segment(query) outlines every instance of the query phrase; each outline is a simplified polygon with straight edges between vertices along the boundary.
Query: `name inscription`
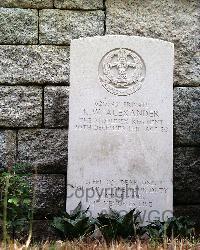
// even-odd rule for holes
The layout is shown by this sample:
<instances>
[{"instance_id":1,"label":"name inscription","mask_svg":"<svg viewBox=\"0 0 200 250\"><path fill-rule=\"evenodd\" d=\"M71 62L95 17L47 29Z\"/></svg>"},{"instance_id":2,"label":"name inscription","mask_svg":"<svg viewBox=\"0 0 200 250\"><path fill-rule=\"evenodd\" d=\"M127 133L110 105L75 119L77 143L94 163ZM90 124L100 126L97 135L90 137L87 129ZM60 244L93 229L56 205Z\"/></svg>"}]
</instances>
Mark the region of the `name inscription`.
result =
<instances>
[{"instance_id":1,"label":"name inscription","mask_svg":"<svg viewBox=\"0 0 200 250\"><path fill-rule=\"evenodd\" d=\"M149 103L143 103L122 101L118 101L96 100L92 106L88 108L84 107L81 110L81 114L78 118L75 125L75 129L80 130L106 131L117 131L140 132L160 132L164 133L168 132L168 127L164 119L161 115L159 109L155 108Z\"/></svg>"}]
</instances>

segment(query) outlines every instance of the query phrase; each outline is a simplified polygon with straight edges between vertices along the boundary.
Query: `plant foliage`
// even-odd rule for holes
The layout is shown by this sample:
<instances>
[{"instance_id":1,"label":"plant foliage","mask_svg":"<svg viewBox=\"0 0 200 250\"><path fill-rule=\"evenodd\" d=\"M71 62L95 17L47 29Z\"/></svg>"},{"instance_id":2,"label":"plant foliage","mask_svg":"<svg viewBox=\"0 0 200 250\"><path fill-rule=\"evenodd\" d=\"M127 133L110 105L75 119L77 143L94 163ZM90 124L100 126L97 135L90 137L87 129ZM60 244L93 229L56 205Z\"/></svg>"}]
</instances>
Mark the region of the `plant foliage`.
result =
<instances>
[{"instance_id":1,"label":"plant foliage","mask_svg":"<svg viewBox=\"0 0 200 250\"><path fill-rule=\"evenodd\" d=\"M5 232L12 236L13 236L14 232L21 230L30 218L31 214L31 186L27 179L27 175L16 173L22 166L16 165L10 169L6 169L0 173L0 220L3 221L3 227Z\"/></svg>"},{"instance_id":2,"label":"plant foliage","mask_svg":"<svg viewBox=\"0 0 200 250\"><path fill-rule=\"evenodd\" d=\"M119 215L121 214L117 212L112 210L111 209L109 214L105 214L103 213L99 214L96 220L96 223L99 229L107 242L109 242L121 239L136 238L136 237L140 230L139 222L139 218L140 212L136 212L136 210L134 209L124 215Z\"/></svg>"},{"instance_id":3,"label":"plant foliage","mask_svg":"<svg viewBox=\"0 0 200 250\"><path fill-rule=\"evenodd\" d=\"M62 240L66 240L66 239L70 240L74 240L75 238L79 238L83 236L89 235L94 232L95 226L93 219L87 216L87 210L82 210L82 206L80 202L77 207L70 213L65 212L61 217L54 217L53 221L51 225Z\"/></svg>"},{"instance_id":4,"label":"plant foliage","mask_svg":"<svg viewBox=\"0 0 200 250\"><path fill-rule=\"evenodd\" d=\"M187 238L191 236L194 232L194 224L189 218L182 216L178 217L172 217L163 222L157 220L157 221L152 222L148 225L145 228L150 238L154 240L161 241L165 239L166 238Z\"/></svg>"}]
</instances>

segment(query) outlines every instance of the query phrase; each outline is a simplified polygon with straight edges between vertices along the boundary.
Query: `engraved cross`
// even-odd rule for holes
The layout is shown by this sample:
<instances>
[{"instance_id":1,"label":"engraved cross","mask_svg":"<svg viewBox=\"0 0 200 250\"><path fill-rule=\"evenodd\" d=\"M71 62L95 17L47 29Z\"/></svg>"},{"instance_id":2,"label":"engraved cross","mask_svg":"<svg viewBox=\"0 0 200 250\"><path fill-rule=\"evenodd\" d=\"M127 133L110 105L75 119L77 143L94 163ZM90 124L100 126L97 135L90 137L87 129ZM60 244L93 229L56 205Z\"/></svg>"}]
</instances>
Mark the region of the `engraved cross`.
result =
<instances>
[{"instance_id":1,"label":"engraved cross","mask_svg":"<svg viewBox=\"0 0 200 250\"><path fill-rule=\"evenodd\" d=\"M119 78L127 79L127 75L126 72L129 67L136 68L136 66L134 62L129 62L128 59L128 55L125 51L121 49L117 55L117 61L110 63L109 64L110 68L117 67L119 75ZM132 60L134 59L131 56Z\"/></svg>"}]
</instances>

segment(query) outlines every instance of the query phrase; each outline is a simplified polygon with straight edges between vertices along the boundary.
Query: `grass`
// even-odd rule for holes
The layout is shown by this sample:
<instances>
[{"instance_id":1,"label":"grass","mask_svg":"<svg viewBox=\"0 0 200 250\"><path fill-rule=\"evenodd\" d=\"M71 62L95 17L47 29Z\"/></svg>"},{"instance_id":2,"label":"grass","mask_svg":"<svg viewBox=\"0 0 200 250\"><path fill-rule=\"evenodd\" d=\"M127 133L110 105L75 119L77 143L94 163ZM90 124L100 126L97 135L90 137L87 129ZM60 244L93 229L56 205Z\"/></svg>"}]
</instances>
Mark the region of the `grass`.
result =
<instances>
[{"instance_id":1,"label":"grass","mask_svg":"<svg viewBox=\"0 0 200 250\"><path fill-rule=\"evenodd\" d=\"M154 241L144 242L141 241L131 242L120 241L122 242L111 243L109 246L104 242L96 240L88 242L79 240L75 241L67 241L65 242L61 241L51 242L47 241L39 244L33 244L26 248L26 244L23 245L16 241L12 242L5 248L2 243L0 245L0 249L3 250L11 249L14 250L116 250L143 250L141 249L148 250L154 249L159 250L200 250L200 240L195 239L185 240L187 239L178 240L174 239L173 241L169 240L165 240L162 244Z\"/></svg>"}]
</instances>

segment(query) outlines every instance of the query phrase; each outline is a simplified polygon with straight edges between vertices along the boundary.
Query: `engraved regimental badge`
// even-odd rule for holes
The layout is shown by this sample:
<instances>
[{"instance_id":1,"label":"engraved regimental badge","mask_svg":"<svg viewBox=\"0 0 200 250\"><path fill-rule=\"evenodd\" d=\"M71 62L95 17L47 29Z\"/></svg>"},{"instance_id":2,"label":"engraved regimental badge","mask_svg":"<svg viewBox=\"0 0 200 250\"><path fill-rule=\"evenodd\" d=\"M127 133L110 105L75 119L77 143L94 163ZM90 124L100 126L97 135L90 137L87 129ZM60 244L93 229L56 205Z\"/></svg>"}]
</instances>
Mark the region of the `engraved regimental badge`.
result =
<instances>
[{"instance_id":1,"label":"engraved regimental badge","mask_svg":"<svg viewBox=\"0 0 200 250\"><path fill-rule=\"evenodd\" d=\"M141 87L145 77L145 66L143 61L139 55L130 49L121 48L119 49L115 49L107 53L102 59L99 66L99 78L101 83L106 90L115 95L121 96L125 96L130 95L139 90Z\"/></svg>"}]
</instances>

